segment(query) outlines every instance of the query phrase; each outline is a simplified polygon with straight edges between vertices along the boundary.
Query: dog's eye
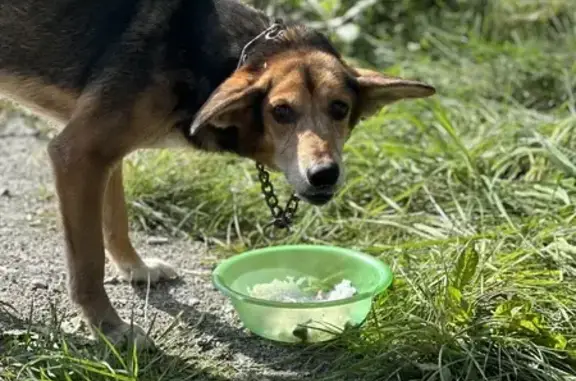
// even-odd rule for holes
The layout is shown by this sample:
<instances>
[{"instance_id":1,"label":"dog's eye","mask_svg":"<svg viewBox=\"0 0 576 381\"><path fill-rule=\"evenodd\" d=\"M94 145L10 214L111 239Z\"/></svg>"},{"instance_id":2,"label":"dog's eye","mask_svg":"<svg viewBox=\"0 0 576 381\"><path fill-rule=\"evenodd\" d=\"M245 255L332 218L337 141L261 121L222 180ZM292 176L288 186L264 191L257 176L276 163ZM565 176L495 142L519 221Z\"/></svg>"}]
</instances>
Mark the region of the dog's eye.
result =
<instances>
[{"instance_id":1,"label":"dog's eye","mask_svg":"<svg viewBox=\"0 0 576 381\"><path fill-rule=\"evenodd\" d=\"M287 105L277 105L272 110L272 114L277 123L282 124L290 124L295 122L297 117L295 110L291 107Z\"/></svg>"},{"instance_id":2,"label":"dog's eye","mask_svg":"<svg viewBox=\"0 0 576 381\"><path fill-rule=\"evenodd\" d=\"M345 119L348 114L349 110L349 106L345 103L342 101L333 101L330 105L329 110L330 114L334 120L335 120L339 121Z\"/></svg>"}]
</instances>

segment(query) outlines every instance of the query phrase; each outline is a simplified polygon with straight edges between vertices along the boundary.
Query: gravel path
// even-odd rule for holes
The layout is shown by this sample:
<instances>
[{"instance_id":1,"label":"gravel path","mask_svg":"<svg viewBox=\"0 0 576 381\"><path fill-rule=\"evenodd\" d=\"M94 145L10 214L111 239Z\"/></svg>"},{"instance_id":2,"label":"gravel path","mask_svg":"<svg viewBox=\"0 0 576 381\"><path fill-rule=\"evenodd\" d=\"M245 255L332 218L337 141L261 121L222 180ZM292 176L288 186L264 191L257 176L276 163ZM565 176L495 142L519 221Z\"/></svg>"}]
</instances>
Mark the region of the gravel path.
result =
<instances>
[{"instance_id":1,"label":"gravel path","mask_svg":"<svg viewBox=\"0 0 576 381\"><path fill-rule=\"evenodd\" d=\"M204 246L190 241L151 242L150 238L138 233L133 233L135 247L146 256L154 256L167 260L179 270L181 277L179 281L161 284L147 292L145 287L139 289L118 281L110 267L107 267L107 289L113 302L125 319L134 314L134 320L146 329L154 322L152 327L155 338L177 319L180 325L158 343L163 350L181 359L182 366L224 366L232 380L300 380L327 367L326 360L313 359L300 348L289 348L270 343L253 336L243 330L227 300L213 288L209 278L213 260ZM31 316L35 323L46 324L51 318L51 305L56 307L66 329L84 334L76 309L71 305L66 295L63 247L51 174L45 151L47 140L39 137L35 127L18 113L0 110L0 301L14 306L24 320ZM0 319L0 331L15 328L9 319ZM279 358L287 361L278 363Z\"/></svg>"}]
</instances>

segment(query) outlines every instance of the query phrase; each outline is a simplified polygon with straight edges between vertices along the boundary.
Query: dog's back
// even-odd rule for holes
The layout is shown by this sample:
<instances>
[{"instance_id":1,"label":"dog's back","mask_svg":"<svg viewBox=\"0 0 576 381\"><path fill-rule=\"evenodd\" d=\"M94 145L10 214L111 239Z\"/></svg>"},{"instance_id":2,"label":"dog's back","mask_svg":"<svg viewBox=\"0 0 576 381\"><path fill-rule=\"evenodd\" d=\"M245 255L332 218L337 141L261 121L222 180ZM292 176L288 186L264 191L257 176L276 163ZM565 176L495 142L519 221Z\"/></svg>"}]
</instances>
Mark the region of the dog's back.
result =
<instances>
[{"instance_id":1,"label":"dog's back","mask_svg":"<svg viewBox=\"0 0 576 381\"><path fill-rule=\"evenodd\" d=\"M230 45L230 41L245 41L266 26L264 17L260 23L254 11L233 0L205 1L173 0L101 0L97 1L75 0L0 0L0 93L64 121L69 117L74 101L86 87L96 81L121 81L126 92L136 93L146 86L154 72L173 73L187 71L182 77L200 98L188 106L193 109L199 107L212 90L233 71L242 43ZM199 81L206 89L197 87ZM226 51L229 46L234 51Z\"/></svg>"},{"instance_id":2,"label":"dog's back","mask_svg":"<svg viewBox=\"0 0 576 381\"><path fill-rule=\"evenodd\" d=\"M118 40L129 24L137 11L138 0L103 0L95 1L73 0L21 0L16 2L12 0L0 0L0 70L5 75L42 79L50 84L76 89L83 87L91 74L93 68L111 43Z\"/></svg>"},{"instance_id":3,"label":"dog's back","mask_svg":"<svg viewBox=\"0 0 576 381\"><path fill-rule=\"evenodd\" d=\"M104 0L94 1L72 0L23 0L16 2L9 0L0 0L0 94L13 99L35 111L62 122L67 121L73 111L75 102L82 90L94 75L99 64L111 45L120 38L132 21L140 0Z\"/></svg>"}]
</instances>

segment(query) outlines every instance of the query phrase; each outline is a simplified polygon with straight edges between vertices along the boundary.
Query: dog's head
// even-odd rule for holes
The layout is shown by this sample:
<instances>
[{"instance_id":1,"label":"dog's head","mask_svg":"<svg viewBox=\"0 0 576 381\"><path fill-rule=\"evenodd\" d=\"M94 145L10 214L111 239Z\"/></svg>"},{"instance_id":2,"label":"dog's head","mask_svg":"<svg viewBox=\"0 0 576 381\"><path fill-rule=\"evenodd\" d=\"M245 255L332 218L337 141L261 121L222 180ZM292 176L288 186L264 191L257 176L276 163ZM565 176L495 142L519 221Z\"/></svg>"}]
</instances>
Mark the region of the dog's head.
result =
<instances>
[{"instance_id":1,"label":"dog's head","mask_svg":"<svg viewBox=\"0 0 576 381\"><path fill-rule=\"evenodd\" d=\"M246 63L217 88L198 113L191 128L191 134L209 149L231 151L260 162L272 169L282 171L299 196L306 201L318 205L328 202L334 195L344 178L342 159L343 147L351 132L360 119L376 112L385 105L404 99L428 97L435 93L434 88L421 82L386 76L374 71L352 67L345 63L325 37L320 34L301 27L289 28L280 39L259 48Z\"/></svg>"}]
</instances>

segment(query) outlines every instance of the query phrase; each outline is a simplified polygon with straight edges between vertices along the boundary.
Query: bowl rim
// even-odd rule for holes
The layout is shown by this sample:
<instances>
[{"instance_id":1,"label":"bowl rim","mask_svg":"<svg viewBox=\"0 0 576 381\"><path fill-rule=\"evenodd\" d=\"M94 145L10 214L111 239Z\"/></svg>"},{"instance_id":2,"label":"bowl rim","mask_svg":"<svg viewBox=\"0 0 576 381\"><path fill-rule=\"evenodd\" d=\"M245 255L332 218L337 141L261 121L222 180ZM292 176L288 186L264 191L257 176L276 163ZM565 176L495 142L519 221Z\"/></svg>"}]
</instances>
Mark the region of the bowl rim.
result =
<instances>
[{"instance_id":1,"label":"bowl rim","mask_svg":"<svg viewBox=\"0 0 576 381\"><path fill-rule=\"evenodd\" d=\"M370 298L370 299L386 290L392 284L394 277L393 272L387 264L373 256L361 252L356 250L330 245L299 244L297 245L278 245L246 251L240 254L235 255L222 261L214 270L212 274L212 281L216 288L229 298L258 305L278 308L293 309L303 309L324 308L349 304L362 300ZM380 276L379 285L372 291L363 292L347 298L330 301L314 302L304 302L300 303L275 301L257 298L241 293L232 289L225 283L221 274L227 269L248 256L253 256L268 255L274 252L287 250L288 249L296 249L300 250L305 249L333 251L346 256L358 258L377 270Z\"/></svg>"}]
</instances>

